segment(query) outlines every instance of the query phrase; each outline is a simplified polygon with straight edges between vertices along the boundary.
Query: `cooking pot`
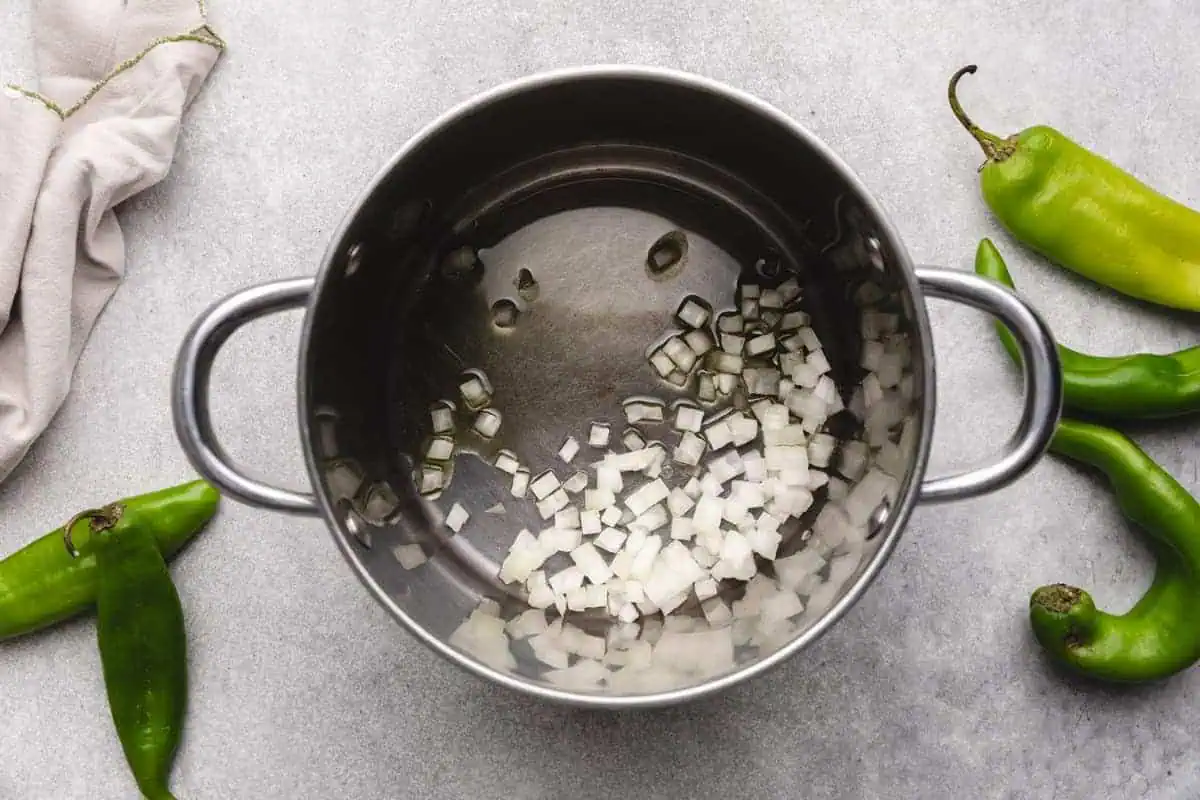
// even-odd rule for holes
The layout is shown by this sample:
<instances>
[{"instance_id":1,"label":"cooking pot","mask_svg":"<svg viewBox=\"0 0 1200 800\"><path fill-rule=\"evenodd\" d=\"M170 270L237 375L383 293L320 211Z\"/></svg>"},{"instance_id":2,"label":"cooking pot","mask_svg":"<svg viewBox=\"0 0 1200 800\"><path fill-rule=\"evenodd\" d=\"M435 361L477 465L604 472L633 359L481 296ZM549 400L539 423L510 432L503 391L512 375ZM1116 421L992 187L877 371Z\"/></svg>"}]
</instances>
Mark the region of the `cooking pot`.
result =
<instances>
[{"instance_id":1,"label":"cooking pot","mask_svg":"<svg viewBox=\"0 0 1200 800\"><path fill-rule=\"evenodd\" d=\"M322 515L355 575L396 620L433 650L486 680L545 699L592 707L654 706L697 698L754 676L807 648L858 600L892 553L916 503L968 498L1002 487L1024 473L1044 453L1061 411L1060 371L1052 335L1034 310L1007 288L965 272L913 265L898 233L858 177L814 134L759 99L701 77L651 67L603 66L548 72L503 85L455 107L418 133L380 170L348 211L316 274L243 289L206 310L186 334L174 374L173 408L179 440L197 470L232 498L273 511ZM593 421L612 425L608 449L620 450L623 401L638 396L665 402L691 391L678 373L665 383L646 361L683 299L692 296L718 312L748 298L747 284L771 286L793 279L836 381L841 418L864 417L863 332L899 342L890 418L876 428L865 473L835 455L830 483L815 490L813 507L783 528L779 557L811 549L826 571L796 592L806 608L764 632L698 613L695 597L664 621L652 611L635 623L615 625L607 614L567 612L568 626L524 616L526 595L496 575L518 529L544 527L531 500L513 498L510 475L494 465L502 450L535 473L550 466L567 476L604 452L585 444ZM996 316L1015 333L1023 354L1024 408L1015 434L994 460L960 475L925 477L935 414L935 362L926 307L928 296L964 303ZM312 492L279 488L239 471L215 439L207 399L212 360L233 331L258 317L298 306L306 309L297 362L298 424ZM443 408L469 426L458 387L473 376L499 413L500 431L489 438L470 431L460 437L439 498L424 497L412 478L435 432L431 408ZM855 538L812 534L813 517L869 479L877 492ZM546 643L570 630L574 638L557 657L539 658L518 630L530 623ZM556 454L569 435L583 442L585 452L568 468ZM725 631L735 640L728 662L712 662L712 642ZM722 584L736 610L744 582ZM590 659L588 675L567 665Z\"/></svg>"}]
</instances>

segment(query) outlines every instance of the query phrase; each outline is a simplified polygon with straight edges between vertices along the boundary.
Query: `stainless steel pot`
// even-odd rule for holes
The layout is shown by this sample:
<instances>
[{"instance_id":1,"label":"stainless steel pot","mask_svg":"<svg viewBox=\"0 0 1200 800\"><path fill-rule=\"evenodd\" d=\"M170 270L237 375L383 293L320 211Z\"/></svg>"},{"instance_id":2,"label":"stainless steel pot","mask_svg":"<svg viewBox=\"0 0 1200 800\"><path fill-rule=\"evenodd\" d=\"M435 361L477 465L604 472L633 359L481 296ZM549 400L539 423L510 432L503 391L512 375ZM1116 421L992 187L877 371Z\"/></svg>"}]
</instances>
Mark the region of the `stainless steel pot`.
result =
<instances>
[{"instance_id":1,"label":"stainless steel pot","mask_svg":"<svg viewBox=\"0 0 1200 800\"><path fill-rule=\"evenodd\" d=\"M967 498L1001 487L1021 475L1040 457L1054 430L1061 403L1059 368L1051 334L1035 312L1012 292L972 274L913 265L899 236L865 187L823 142L777 110L744 93L695 76L657 69L618 66L553 71L504 85L457 107L421 131L382 168L347 214L316 275L252 287L216 303L195 322L183 343L174 378L173 403L178 438L197 469L230 496L275 511L322 515L356 576L402 625L442 656L487 680L546 699L597 707L658 706L713 693L776 665L818 639L858 599L892 553L915 503ZM693 294L721 303L739 278L757 274L768 281L796 275L842 394L848 400L862 374L858 367L864 307L896 314L912 355L906 366L904 419L895 420L890 469L897 477L872 513L853 574L766 642L739 642L735 668L715 671L675 662L643 680L581 686L548 679L547 668L520 644L501 656L482 652L452 632L486 598L485 611L511 616L525 608L520 594L496 579L497 567L519 527L542 527L531 506L508 495L509 476L467 453L457 457L451 487L437 504L419 497L410 476L431 432L430 407L455 393L463 369L478 368L489 377L505 422L492 447L509 447L535 469L550 466L567 434L584 439L592 419L620 420L620 400L639 393L668 398L675 392L646 366L646 345L661 336L682 296ZM1018 431L996 459L964 474L925 479L935 411L935 366L925 300L928 295L968 304L1003 319L1022 343L1026 395ZM298 421L313 493L278 488L241 472L216 442L206 400L213 357L235 329L261 316L300 305L307 309L298 358ZM674 229L680 265L659 276L646 261L649 246ZM788 530L782 553L809 547L804 530L826 499L820 491L812 512ZM464 503L473 518L456 536L438 518L452 499ZM499 330L492 320L497 301L512 301L524 308L515 327ZM406 570L392 551L402 543L418 544L429 561ZM536 276L541 295L530 303L513 289L522 268ZM571 615L583 630L606 623L586 614ZM504 516L484 512L499 501L507 506ZM473 439L477 454L491 457L483 440ZM657 622L639 633L652 640Z\"/></svg>"}]
</instances>

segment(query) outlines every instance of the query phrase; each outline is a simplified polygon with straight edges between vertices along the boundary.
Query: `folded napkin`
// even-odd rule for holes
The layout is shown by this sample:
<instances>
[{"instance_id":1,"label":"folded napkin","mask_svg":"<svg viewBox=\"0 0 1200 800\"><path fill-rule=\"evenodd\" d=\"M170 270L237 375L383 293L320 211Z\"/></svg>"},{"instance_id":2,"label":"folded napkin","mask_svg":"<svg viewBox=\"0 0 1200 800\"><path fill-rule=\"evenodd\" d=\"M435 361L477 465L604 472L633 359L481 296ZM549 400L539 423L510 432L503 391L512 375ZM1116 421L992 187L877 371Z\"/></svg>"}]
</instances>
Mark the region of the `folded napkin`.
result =
<instances>
[{"instance_id":1,"label":"folded napkin","mask_svg":"<svg viewBox=\"0 0 1200 800\"><path fill-rule=\"evenodd\" d=\"M164 178L173 159L182 115L218 59L224 42L206 25L204 0L33 0L33 26L39 78L38 91L14 86L0 87L0 481L12 471L61 406L69 390L73 371L90 331L126 271L123 235L113 207Z\"/></svg>"}]
</instances>

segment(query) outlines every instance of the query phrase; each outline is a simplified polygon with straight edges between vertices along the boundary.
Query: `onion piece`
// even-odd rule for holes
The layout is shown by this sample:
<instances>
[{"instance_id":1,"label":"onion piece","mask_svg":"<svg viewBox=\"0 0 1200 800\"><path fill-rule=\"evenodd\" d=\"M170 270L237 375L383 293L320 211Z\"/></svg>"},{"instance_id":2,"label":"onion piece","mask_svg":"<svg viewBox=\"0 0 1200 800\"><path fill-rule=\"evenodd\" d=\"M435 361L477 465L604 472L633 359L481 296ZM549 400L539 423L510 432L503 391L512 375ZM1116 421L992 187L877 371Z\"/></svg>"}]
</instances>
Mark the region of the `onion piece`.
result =
<instances>
[{"instance_id":1,"label":"onion piece","mask_svg":"<svg viewBox=\"0 0 1200 800\"><path fill-rule=\"evenodd\" d=\"M579 530L550 527L541 531L537 537L541 547L550 553L559 552L569 552L579 546L582 540L582 535Z\"/></svg>"},{"instance_id":2,"label":"onion piece","mask_svg":"<svg viewBox=\"0 0 1200 800\"><path fill-rule=\"evenodd\" d=\"M504 505L498 502L485 510L485 513L495 515L502 515L506 513L506 509Z\"/></svg>"},{"instance_id":3,"label":"onion piece","mask_svg":"<svg viewBox=\"0 0 1200 800\"><path fill-rule=\"evenodd\" d=\"M781 292L777 289L763 289L759 298L759 306L763 309L781 309L784 305L784 301Z\"/></svg>"},{"instance_id":4,"label":"onion piece","mask_svg":"<svg viewBox=\"0 0 1200 800\"><path fill-rule=\"evenodd\" d=\"M683 486L683 491L686 495L694 500L698 498L702 493L700 480L694 476Z\"/></svg>"},{"instance_id":5,"label":"onion piece","mask_svg":"<svg viewBox=\"0 0 1200 800\"><path fill-rule=\"evenodd\" d=\"M664 404L660 401L636 399L630 399L623 402L623 409L627 422L634 424L639 422L660 423L664 421Z\"/></svg>"},{"instance_id":6,"label":"onion piece","mask_svg":"<svg viewBox=\"0 0 1200 800\"><path fill-rule=\"evenodd\" d=\"M799 329L798 334L801 342L806 350L811 351L821 350L822 346L821 342L815 331L810 327L805 326Z\"/></svg>"},{"instance_id":7,"label":"onion piece","mask_svg":"<svg viewBox=\"0 0 1200 800\"><path fill-rule=\"evenodd\" d=\"M500 580L506 583L524 583L541 567L553 552L545 547L541 541L527 530L523 528L518 534L501 567L498 576Z\"/></svg>"},{"instance_id":8,"label":"onion piece","mask_svg":"<svg viewBox=\"0 0 1200 800\"><path fill-rule=\"evenodd\" d=\"M721 350L722 351L714 351L708 354L706 363L712 370L719 373L734 374L738 374L742 371L743 365L743 360L740 355Z\"/></svg>"},{"instance_id":9,"label":"onion piece","mask_svg":"<svg viewBox=\"0 0 1200 800\"><path fill-rule=\"evenodd\" d=\"M484 408L490 404L492 399L491 387L486 382L486 376L481 373L469 374L467 378L459 384L460 394L468 410L477 411Z\"/></svg>"},{"instance_id":10,"label":"onion piece","mask_svg":"<svg viewBox=\"0 0 1200 800\"><path fill-rule=\"evenodd\" d=\"M554 592L556 596L562 596L574 589L581 588L586 577L580 566L574 565L565 568L548 579L549 585Z\"/></svg>"},{"instance_id":11,"label":"onion piece","mask_svg":"<svg viewBox=\"0 0 1200 800\"><path fill-rule=\"evenodd\" d=\"M659 376L665 379L674 372L676 368L674 363L666 353L662 349L658 349L649 356L649 362Z\"/></svg>"},{"instance_id":12,"label":"onion piece","mask_svg":"<svg viewBox=\"0 0 1200 800\"><path fill-rule=\"evenodd\" d=\"M568 436L558 451L558 456L564 463L570 463L579 452L580 446L577 440L572 436Z\"/></svg>"},{"instance_id":13,"label":"onion piece","mask_svg":"<svg viewBox=\"0 0 1200 800\"><path fill-rule=\"evenodd\" d=\"M655 479L636 490L625 499L624 504L635 515L643 514L653 506L666 500L670 493L666 484L660 479Z\"/></svg>"},{"instance_id":14,"label":"onion piece","mask_svg":"<svg viewBox=\"0 0 1200 800\"><path fill-rule=\"evenodd\" d=\"M742 456L742 461L743 473L746 480L751 482L760 483L767 480L768 474L765 460L760 452L752 450Z\"/></svg>"},{"instance_id":15,"label":"onion piece","mask_svg":"<svg viewBox=\"0 0 1200 800\"><path fill-rule=\"evenodd\" d=\"M498 451L495 457L494 464L496 468L505 473L511 475L515 474L520 466L519 461L514 453L509 450L503 449Z\"/></svg>"},{"instance_id":16,"label":"onion piece","mask_svg":"<svg viewBox=\"0 0 1200 800\"><path fill-rule=\"evenodd\" d=\"M691 540L695 534L695 528L692 520L686 517L679 516L672 519L669 535L672 540Z\"/></svg>"},{"instance_id":17,"label":"onion piece","mask_svg":"<svg viewBox=\"0 0 1200 800\"><path fill-rule=\"evenodd\" d=\"M554 604L554 592L549 586L544 572L538 570L531 574L526 583L527 602L535 609L545 609Z\"/></svg>"},{"instance_id":18,"label":"onion piece","mask_svg":"<svg viewBox=\"0 0 1200 800\"><path fill-rule=\"evenodd\" d=\"M614 504L601 511L601 521L604 525L611 526L618 524L622 516L622 512L620 508Z\"/></svg>"},{"instance_id":19,"label":"onion piece","mask_svg":"<svg viewBox=\"0 0 1200 800\"><path fill-rule=\"evenodd\" d=\"M498 432L501 426L502 420L501 414L497 409L487 408L478 413L475 418L472 427L479 435L487 439L493 438Z\"/></svg>"},{"instance_id":20,"label":"onion piece","mask_svg":"<svg viewBox=\"0 0 1200 800\"><path fill-rule=\"evenodd\" d=\"M715 344L712 337L707 330L691 330L683 336L683 340L691 351L697 356L704 356L714 348Z\"/></svg>"},{"instance_id":21,"label":"onion piece","mask_svg":"<svg viewBox=\"0 0 1200 800\"><path fill-rule=\"evenodd\" d=\"M691 432L685 432L682 437L679 444L675 450L672 457L675 462L689 466L694 466L698 465L706 449L706 441L696 434Z\"/></svg>"},{"instance_id":22,"label":"onion piece","mask_svg":"<svg viewBox=\"0 0 1200 800\"><path fill-rule=\"evenodd\" d=\"M695 504L695 502L683 489L677 488L672 488L667 500L667 506L672 516L677 517L684 516Z\"/></svg>"},{"instance_id":23,"label":"onion piece","mask_svg":"<svg viewBox=\"0 0 1200 800\"><path fill-rule=\"evenodd\" d=\"M752 396L773 396L778 394L781 377L780 371L772 367L748 367L742 370L742 376L748 392Z\"/></svg>"},{"instance_id":24,"label":"onion piece","mask_svg":"<svg viewBox=\"0 0 1200 800\"><path fill-rule=\"evenodd\" d=\"M757 298L744 298L739 305L739 311L744 320L758 320L760 308Z\"/></svg>"},{"instance_id":25,"label":"onion piece","mask_svg":"<svg viewBox=\"0 0 1200 800\"><path fill-rule=\"evenodd\" d=\"M818 349L809 353L806 359L806 364L816 370L820 374L828 373L831 367L823 350Z\"/></svg>"},{"instance_id":26,"label":"onion piece","mask_svg":"<svg viewBox=\"0 0 1200 800\"><path fill-rule=\"evenodd\" d=\"M673 423L673 427L677 430L681 431L700 432L704 419L704 413L701 408L684 403L677 405Z\"/></svg>"},{"instance_id":27,"label":"onion piece","mask_svg":"<svg viewBox=\"0 0 1200 800\"><path fill-rule=\"evenodd\" d=\"M720 335L721 346L721 350L725 353L736 356L740 356L743 352L746 340L744 336L739 334L728 334L724 333Z\"/></svg>"},{"instance_id":28,"label":"onion piece","mask_svg":"<svg viewBox=\"0 0 1200 800\"><path fill-rule=\"evenodd\" d=\"M580 522L579 526L583 534L588 535L592 535L599 534L602 530L602 524L599 510L585 510L579 514Z\"/></svg>"},{"instance_id":29,"label":"onion piece","mask_svg":"<svg viewBox=\"0 0 1200 800\"><path fill-rule=\"evenodd\" d=\"M616 495L611 491L600 489L587 489L584 493L584 507L588 510L596 510L603 511L616 503Z\"/></svg>"},{"instance_id":30,"label":"onion piece","mask_svg":"<svg viewBox=\"0 0 1200 800\"><path fill-rule=\"evenodd\" d=\"M788 331L795 330L808 325L810 318L808 314L802 311L792 311L784 314L781 319L779 325L780 331Z\"/></svg>"},{"instance_id":31,"label":"onion piece","mask_svg":"<svg viewBox=\"0 0 1200 800\"><path fill-rule=\"evenodd\" d=\"M732 441L735 446L740 447L750 444L758 435L759 423L753 418L739 413L732 415L728 418L727 425L730 431Z\"/></svg>"},{"instance_id":32,"label":"onion piece","mask_svg":"<svg viewBox=\"0 0 1200 800\"><path fill-rule=\"evenodd\" d=\"M774 334L770 333L765 333L750 339L745 344L745 353L750 356L757 356L775 351L776 345L776 339Z\"/></svg>"},{"instance_id":33,"label":"onion piece","mask_svg":"<svg viewBox=\"0 0 1200 800\"><path fill-rule=\"evenodd\" d=\"M801 289L798 280L794 277L790 277L780 284L777 288L785 304L791 303L800 297L801 293Z\"/></svg>"},{"instance_id":34,"label":"onion piece","mask_svg":"<svg viewBox=\"0 0 1200 800\"><path fill-rule=\"evenodd\" d=\"M549 469L540 473L530 484L530 488L537 500L543 500L555 491L560 488L561 484L553 470Z\"/></svg>"},{"instance_id":35,"label":"onion piece","mask_svg":"<svg viewBox=\"0 0 1200 800\"><path fill-rule=\"evenodd\" d=\"M858 441L843 442L838 462L838 471L846 478L852 481L858 480L864 474L869 454L867 444Z\"/></svg>"},{"instance_id":36,"label":"onion piece","mask_svg":"<svg viewBox=\"0 0 1200 800\"><path fill-rule=\"evenodd\" d=\"M428 560L422 548L419 544L404 544L395 546L392 550L392 554L405 570L413 570Z\"/></svg>"},{"instance_id":37,"label":"onion piece","mask_svg":"<svg viewBox=\"0 0 1200 800\"><path fill-rule=\"evenodd\" d=\"M596 547L612 553L617 553L621 548L627 538L627 534L616 528L611 527L607 527L595 538L594 543Z\"/></svg>"},{"instance_id":38,"label":"onion piece","mask_svg":"<svg viewBox=\"0 0 1200 800\"><path fill-rule=\"evenodd\" d=\"M718 332L722 334L728 333L733 334L741 333L744 329L744 322L741 316L735 313L725 313L718 316L717 323Z\"/></svg>"},{"instance_id":39,"label":"onion piece","mask_svg":"<svg viewBox=\"0 0 1200 800\"><path fill-rule=\"evenodd\" d=\"M590 447L599 448L607 447L610 438L611 430L610 426L606 423L596 422L592 422L589 431L588 443Z\"/></svg>"},{"instance_id":40,"label":"onion piece","mask_svg":"<svg viewBox=\"0 0 1200 800\"><path fill-rule=\"evenodd\" d=\"M538 501L535 505L542 519L548 519L552 517L559 511L563 510L570 502L569 497L563 488L559 488L542 500Z\"/></svg>"},{"instance_id":41,"label":"onion piece","mask_svg":"<svg viewBox=\"0 0 1200 800\"><path fill-rule=\"evenodd\" d=\"M649 533L653 533L669 523L670 517L664 506L660 504L656 504L648 509L643 513L637 516L633 522L629 526L631 530L635 528L643 530Z\"/></svg>"},{"instance_id":42,"label":"onion piece","mask_svg":"<svg viewBox=\"0 0 1200 800\"><path fill-rule=\"evenodd\" d=\"M432 428L432 432L436 435L449 434L453 433L455 428L453 415L454 405L450 401L444 400L433 405L430 412Z\"/></svg>"},{"instance_id":43,"label":"onion piece","mask_svg":"<svg viewBox=\"0 0 1200 800\"><path fill-rule=\"evenodd\" d=\"M570 494L577 494L582 491L588 486L589 478L586 472L578 471L562 484L563 489Z\"/></svg>"},{"instance_id":44,"label":"onion piece","mask_svg":"<svg viewBox=\"0 0 1200 800\"><path fill-rule=\"evenodd\" d=\"M678 369L685 373L689 372L695 364L697 359L696 353L691 350L681 337L675 336L667 340L663 347L663 351Z\"/></svg>"},{"instance_id":45,"label":"onion piece","mask_svg":"<svg viewBox=\"0 0 1200 800\"><path fill-rule=\"evenodd\" d=\"M455 502L447 513L444 523L446 527L456 533L458 533L469 519L470 515L460 503Z\"/></svg>"},{"instance_id":46,"label":"onion piece","mask_svg":"<svg viewBox=\"0 0 1200 800\"><path fill-rule=\"evenodd\" d=\"M733 438L732 432L725 418L721 418L704 429L704 435L708 442L710 447L715 451L723 448L732 442Z\"/></svg>"},{"instance_id":47,"label":"onion piece","mask_svg":"<svg viewBox=\"0 0 1200 800\"><path fill-rule=\"evenodd\" d=\"M772 560L776 558L778 548L782 540L781 535L777 532L757 527L746 533L746 539L753 551L758 555L768 560Z\"/></svg>"},{"instance_id":48,"label":"onion piece","mask_svg":"<svg viewBox=\"0 0 1200 800\"><path fill-rule=\"evenodd\" d=\"M636 429L627 428L622 435L622 442L627 451L634 451L643 449L646 444L645 438Z\"/></svg>"},{"instance_id":49,"label":"onion piece","mask_svg":"<svg viewBox=\"0 0 1200 800\"><path fill-rule=\"evenodd\" d=\"M575 530L581 528L581 515L579 509L573 506L568 506L554 514L554 521L555 527L565 529Z\"/></svg>"},{"instance_id":50,"label":"onion piece","mask_svg":"<svg viewBox=\"0 0 1200 800\"><path fill-rule=\"evenodd\" d=\"M522 640L545 632L550 628L543 610L533 608L525 611L506 623L505 630L513 640Z\"/></svg>"},{"instance_id":51,"label":"onion piece","mask_svg":"<svg viewBox=\"0 0 1200 800\"><path fill-rule=\"evenodd\" d=\"M526 497L530 482L530 471L524 467L520 467L513 473L510 491L513 497L520 499Z\"/></svg>"},{"instance_id":52,"label":"onion piece","mask_svg":"<svg viewBox=\"0 0 1200 800\"><path fill-rule=\"evenodd\" d=\"M623 490L624 484L621 472L617 467L606 465L602 465L597 468L596 485L597 489L611 492L615 494Z\"/></svg>"},{"instance_id":53,"label":"onion piece","mask_svg":"<svg viewBox=\"0 0 1200 800\"><path fill-rule=\"evenodd\" d=\"M717 374L714 379L715 386L718 394L725 395L730 395L734 393L738 385L738 376L735 372Z\"/></svg>"},{"instance_id":54,"label":"onion piece","mask_svg":"<svg viewBox=\"0 0 1200 800\"><path fill-rule=\"evenodd\" d=\"M426 449L424 457L426 461L437 462L443 462L451 460L454 452L454 441L451 437L445 436L435 436L430 441Z\"/></svg>"},{"instance_id":55,"label":"onion piece","mask_svg":"<svg viewBox=\"0 0 1200 800\"><path fill-rule=\"evenodd\" d=\"M708 307L696 298L689 296L684 299L675 314L677 320L686 327L695 329L704 327L711 317L712 312Z\"/></svg>"},{"instance_id":56,"label":"onion piece","mask_svg":"<svg viewBox=\"0 0 1200 800\"><path fill-rule=\"evenodd\" d=\"M441 492L445 485L445 473L441 466L430 464L422 464L418 472L417 482L419 495L430 496Z\"/></svg>"},{"instance_id":57,"label":"onion piece","mask_svg":"<svg viewBox=\"0 0 1200 800\"><path fill-rule=\"evenodd\" d=\"M601 585L614 576L607 562L593 544L585 542L570 552L571 559L579 568L585 577L594 584Z\"/></svg>"}]
</instances>

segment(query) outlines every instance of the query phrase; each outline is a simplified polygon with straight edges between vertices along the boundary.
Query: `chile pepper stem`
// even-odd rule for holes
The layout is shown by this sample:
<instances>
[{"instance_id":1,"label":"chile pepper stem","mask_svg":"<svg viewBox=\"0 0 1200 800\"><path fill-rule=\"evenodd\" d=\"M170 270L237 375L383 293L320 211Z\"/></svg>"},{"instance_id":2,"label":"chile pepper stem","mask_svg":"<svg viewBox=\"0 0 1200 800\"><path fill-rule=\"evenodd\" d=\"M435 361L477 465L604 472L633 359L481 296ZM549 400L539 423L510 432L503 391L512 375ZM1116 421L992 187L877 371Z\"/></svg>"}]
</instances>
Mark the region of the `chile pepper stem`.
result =
<instances>
[{"instance_id":1,"label":"chile pepper stem","mask_svg":"<svg viewBox=\"0 0 1200 800\"><path fill-rule=\"evenodd\" d=\"M973 122L965 113L957 97L957 84L964 74L974 74L977 70L977 66L972 64L961 68L954 73L950 80L948 88L948 98L951 109L955 116L967 131L977 140L986 156L991 161L1003 161L1013 153L1013 143L989 132L985 131Z\"/></svg>"}]
</instances>

